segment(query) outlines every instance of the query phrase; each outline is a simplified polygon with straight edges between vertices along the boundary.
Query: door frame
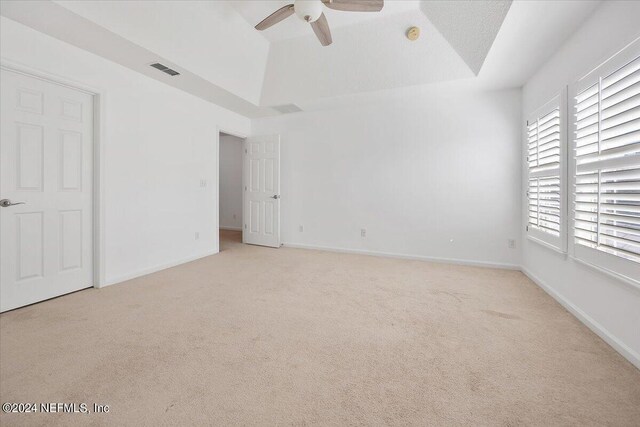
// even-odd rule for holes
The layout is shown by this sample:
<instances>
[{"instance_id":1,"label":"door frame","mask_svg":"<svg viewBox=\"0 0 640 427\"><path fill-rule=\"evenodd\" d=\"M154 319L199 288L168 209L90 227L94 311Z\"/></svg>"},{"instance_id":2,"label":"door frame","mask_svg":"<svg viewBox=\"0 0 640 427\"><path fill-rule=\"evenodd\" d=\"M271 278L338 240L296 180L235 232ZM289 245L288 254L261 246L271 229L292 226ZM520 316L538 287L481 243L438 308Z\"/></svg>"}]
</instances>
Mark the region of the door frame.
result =
<instances>
[{"instance_id":1,"label":"door frame","mask_svg":"<svg viewBox=\"0 0 640 427\"><path fill-rule=\"evenodd\" d=\"M104 258L105 254L105 213L104 209L105 183L104 147L105 135L105 115L106 91L95 87L31 67L2 57L0 61L0 69L20 74L86 93L93 97L93 152L92 173L93 177L92 200L92 263L93 288L100 288L105 286Z\"/></svg>"},{"instance_id":2,"label":"door frame","mask_svg":"<svg viewBox=\"0 0 640 427\"><path fill-rule=\"evenodd\" d=\"M219 237L220 233L220 158L220 134L223 133L239 138L243 140L242 146L243 154L244 152L244 143L249 136L239 131L229 131L218 126L216 127L215 148L216 168L215 175L217 178L217 184L215 188L216 193L214 197L217 202L217 208L215 214L217 219L216 222L218 231L217 238L217 253L220 252L220 241ZM242 235L243 233L242 243L244 243L244 229L245 217L244 200L243 198L242 212ZM242 172L243 180L241 184L244 189L244 154L242 156ZM244 198L244 190L243 192L243 196Z\"/></svg>"}]
</instances>

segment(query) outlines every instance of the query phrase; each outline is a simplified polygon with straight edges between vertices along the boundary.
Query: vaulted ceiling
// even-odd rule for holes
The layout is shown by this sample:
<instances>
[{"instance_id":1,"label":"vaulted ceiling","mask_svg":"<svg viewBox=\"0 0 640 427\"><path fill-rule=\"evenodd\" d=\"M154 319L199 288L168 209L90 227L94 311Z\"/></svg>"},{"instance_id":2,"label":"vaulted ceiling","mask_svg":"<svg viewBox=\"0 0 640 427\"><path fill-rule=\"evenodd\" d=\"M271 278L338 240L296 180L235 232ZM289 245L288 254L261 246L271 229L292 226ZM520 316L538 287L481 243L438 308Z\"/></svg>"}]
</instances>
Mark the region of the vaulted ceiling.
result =
<instances>
[{"instance_id":1,"label":"vaulted ceiling","mask_svg":"<svg viewBox=\"0 0 640 427\"><path fill-rule=\"evenodd\" d=\"M22 2L3 0L0 4L2 15L44 32L250 117L275 114L271 107L294 103L310 110L316 105L328 106L332 99L354 98L440 82L465 79L496 87L519 87L597 6L598 2L482 0L440 1L388 0L380 13L355 13L324 9L333 34L333 45L321 46L307 23L293 16L261 33L253 28L259 21L289 1L283 0L177 1L128 0L124 1L102 0L87 1L49 0ZM163 61L181 72L182 76L171 78L149 67L149 62ZM412 43L404 35L410 26L420 26L422 36Z\"/></svg>"}]
</instances>

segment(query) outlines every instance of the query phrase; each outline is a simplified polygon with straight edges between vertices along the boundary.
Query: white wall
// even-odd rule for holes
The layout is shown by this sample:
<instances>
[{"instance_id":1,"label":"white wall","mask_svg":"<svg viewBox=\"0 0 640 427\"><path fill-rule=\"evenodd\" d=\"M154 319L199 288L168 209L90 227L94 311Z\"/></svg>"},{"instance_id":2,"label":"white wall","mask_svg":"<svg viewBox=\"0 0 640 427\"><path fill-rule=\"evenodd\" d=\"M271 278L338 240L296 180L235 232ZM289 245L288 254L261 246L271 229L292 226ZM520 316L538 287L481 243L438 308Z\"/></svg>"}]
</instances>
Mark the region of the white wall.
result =
<instances>
[{"instance_id":1,"label":"white wall","mask_svg":"<svg viewBox=\"0 0 640 427\"><path fill-rule=\"evenodd\" d=\"M508 248L507 239L520 237L520 89L486 93L463 84L436 85L422 94L390 99L383 103L365 104L339 110L300 113L252 121L253 134L281 133L282 219L282 240L285 244L380 252L418 257L447 259L512 266L519 265L519 250ZM360 238L360 228L367 228L367 237Z\"/></svg>"},{"instance_id":2,"label":"white wall","mask_svg":"<svg viewBox=\"0 0 640 427\"><path fill-rule=\"evenodd\" d=\"M108 284L189 259L218 251L217 154L218 126L243 134L249 133L250 123L247 119L171 87L2 17L0 23L0 49L3 60L8 60L96 88L104 95L103 127L104 209L105 262L103 266L104 282ZM207 179L207 187L200 187L200 179ZM200 233L200 239L195 241L195 231Z\"/></svg>"},{"instance_id":3,"label":"white wall","mask_svg":"<svg viewBox=\"0 0 640 427\"><path fill-rule=\"evenodd\" d=\"M242 182L242 152L244 140L235 136L220 133L219 162L219 228L242 230L243 211Z\"/></svg>"},{"instance_id":4,"label":"white wall","mask_svg":"<svg viewBox=\"0 0 640 427\"><path fill-rule=\"evenodd\" d=\"M529 241L523 243L523 266L527 273L558 298L586 323L640 368L640 290L555 252ZM571 83L594 68L640 35L640 2L603 2L603 3L575 34L565 44L523 87L523 113L525 117L557 93L564 86ZM522 186L526 187L526 179L523 175ZM527 213L523 210L523 221Z\"/></svg>"}]
</instances>

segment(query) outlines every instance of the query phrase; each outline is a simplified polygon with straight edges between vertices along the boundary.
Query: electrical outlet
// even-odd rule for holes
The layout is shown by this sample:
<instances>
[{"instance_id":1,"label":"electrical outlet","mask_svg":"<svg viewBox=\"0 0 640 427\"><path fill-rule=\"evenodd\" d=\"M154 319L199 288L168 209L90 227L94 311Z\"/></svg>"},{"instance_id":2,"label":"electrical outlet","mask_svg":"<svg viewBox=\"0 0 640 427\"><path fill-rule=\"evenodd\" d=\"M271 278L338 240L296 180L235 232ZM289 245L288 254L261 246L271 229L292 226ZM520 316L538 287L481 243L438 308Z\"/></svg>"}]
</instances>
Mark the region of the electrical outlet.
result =
<instances>
[{"instance_id":1,"label":"electrical outlet","mask_svg":"<svg viewBox=\"0 0 640 427\"><path fill-rule=\"evenodd\" d=\"M365 229L361 229L361 237L366 237L367 230Z\"/></svg>"},{"instance_id":2,"label":"electrical outlet","mask_svg":"<svg viewBox=\"0 0 640 427\"><path fill-rule=\"evenodd\" d=\"M233 219L236 219L236 214L233 214Z\"/></svg>"},{"instance_id":3,"label":"electrical outlet","mask_svg":"<svg viewBox=\"0 0 640 427\"><path fill-rule=\"evenodd\" d=\"M516 243L514 239L508 239L508 247L511 249L515 249L516 247Z\"/></svg>"},{"instance_id":4,"label":"electrical outlet","mask_svg":"<svg viewBox=\"0 0 640 427\"><path fill-rule=\"evenodd\" d=\"M299 227L299 232L304 232L304 227L305 226L301 225Z\"/></svg>"},{"instance_id":5,"label":"electrical outlet","mask_svg":"<svg viewBox=\"0 0 640 427\"><path fill-rule=\"evenodd\" d=\"M195 232L195 240L199 240L200 236L200 233L199 232Z\"/></svg>"}]
</instances>

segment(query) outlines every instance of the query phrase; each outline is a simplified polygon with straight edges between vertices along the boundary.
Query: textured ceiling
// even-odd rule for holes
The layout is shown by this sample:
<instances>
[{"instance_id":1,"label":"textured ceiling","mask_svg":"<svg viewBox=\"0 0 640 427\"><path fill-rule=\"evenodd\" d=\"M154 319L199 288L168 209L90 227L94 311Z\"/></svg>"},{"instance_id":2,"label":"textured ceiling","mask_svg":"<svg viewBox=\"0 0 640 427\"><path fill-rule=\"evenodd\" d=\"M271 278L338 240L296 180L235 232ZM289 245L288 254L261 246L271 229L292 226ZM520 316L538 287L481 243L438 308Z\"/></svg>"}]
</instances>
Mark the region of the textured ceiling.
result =
<instances>
[{"instance_id":1,"label":"textured ceiling","mask_svg":"<svg viewBox=\"0 0 640 427\"><path fill-rule=\"evenodd\" d=\"M477 76L508 12L512 2L508 0L478 1L474 0L441 1L422 1L422 9L428 17Z\"/></svg>"},{"instance_id":2,"label":"textured ceiling","mask_svg":"<svg viewBox=\"0 0 640 427\"><path fill-rule=\"evenodd\" d=\"M421 11L408 11L386 17L382 20L370 20L332 30L334 44L325 48L319 44L313 35L275 42L271 44L261 99L263 105L276 105L288 103L299 103L315 99L397 88L472 77L473 73ZM421 37L413 43L405 37L406 29L413 25L420 26Z\"/></svg>"},{"instance_id":3,"label":"textured ceiling","mask_svg":"<svg viewBox=\"0 0 640 427\"><path fill-rule=\"evenodd\" d=\"M602 2L598 0L577 1L573 0L547 0L543 1L514 1L478 75L478 80L486 87L519 87L535 73L540 65L547 61L556 51L580 26ZM544 31L540 31L540 22L544 22Z\"/></svg>"},{"instance_id":4,"label":"textured ceiling","mask_svg":"<svg viewBox=\"0 0 640 427\"><path fill-rule=\"evenodd\" d=\"M420 0L387 0L382 11L376 13L335 11L324 6L323 10L332 30L374 19L381 19L408 11L420 12ZM279 8L285 5L293 3L295 0L228 0L227 3L237 11L246 21L252 27ZM294 15L266 30L259 32L267 41L279 41L312 34L309 24L301 20Z\"/></svg>"}]
</instances>

